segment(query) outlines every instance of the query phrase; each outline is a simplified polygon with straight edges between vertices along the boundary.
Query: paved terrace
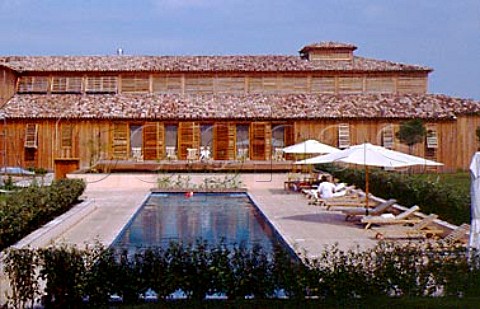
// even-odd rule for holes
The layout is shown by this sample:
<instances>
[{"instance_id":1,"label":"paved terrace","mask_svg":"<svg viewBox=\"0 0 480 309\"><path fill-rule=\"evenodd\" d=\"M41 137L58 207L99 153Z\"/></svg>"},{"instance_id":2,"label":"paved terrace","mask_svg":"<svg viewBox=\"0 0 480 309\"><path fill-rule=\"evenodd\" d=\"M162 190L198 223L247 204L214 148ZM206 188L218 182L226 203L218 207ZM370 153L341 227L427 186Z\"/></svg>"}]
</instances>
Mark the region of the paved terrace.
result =
<instances>
[{"instance_id":1,"label":"paved terrace","mask_svg":"<svg viewBox=\"0 0 480 309\"><path fill-rule=\"evenodd\" d=\"M21 240L15 247L29 247L34 248L47 246L51 244L64 244L82 247L86 244L93 244L99 242L108 247L148 196L151 189L156 187L158 175L152 174L75 174L68 177L86 179L87 188L82 198L84 202ZM259 173L257 174L242 174L242 180L252 198L261 210L287 242L296 252L305 253L311 257L318 256L325 250L325 246L337 243L340 249L345 250L353 248L367 249L375 246L374 232L352 222L345 222L344 215L336 211L326 211L321 207L308 205L308 200L301 194L283 190L283 183L286 178L285 174L275 174ZM6 303L5 294L9 289L8 279L0 268L0 304ZM192 182L200 183L205 177L219 177L223 178L223 174L189 174L192 178ZM443 225L454 228L446 222L442 222Z\"/></svg>"},{"instance_id":2,"label":"paved terrace","mask_svg":"<svg viewBox=\"0 0 480 309\"><path fill-rule=\"evenodd\" d=\"M52 243L82 246L99 242L107 246L112 242L124 226L142 204L148 195L151 188L155 188L158 175L150 174L82 174L69 177L84 178L87 182L87 188L83 196L84 202L53 222L24 239L18 246L42 247ZM242 174L242 180L257 205L288 243L298 252L305 252L310 256L317 256L324 250L325 246L337 243L341 249L355 248L358 244L359 248L368 248L374 246L376 242L373 237L373 232L363 228L351 222L345 222L343 213L333 211L326 211L319 207L308 205L308 200L301 194L283 190L283 183L286 178L285 174ZM223 174L190 174L192 181L199 183L206 177L223 177Z\"/></svg>"}]
</instances>

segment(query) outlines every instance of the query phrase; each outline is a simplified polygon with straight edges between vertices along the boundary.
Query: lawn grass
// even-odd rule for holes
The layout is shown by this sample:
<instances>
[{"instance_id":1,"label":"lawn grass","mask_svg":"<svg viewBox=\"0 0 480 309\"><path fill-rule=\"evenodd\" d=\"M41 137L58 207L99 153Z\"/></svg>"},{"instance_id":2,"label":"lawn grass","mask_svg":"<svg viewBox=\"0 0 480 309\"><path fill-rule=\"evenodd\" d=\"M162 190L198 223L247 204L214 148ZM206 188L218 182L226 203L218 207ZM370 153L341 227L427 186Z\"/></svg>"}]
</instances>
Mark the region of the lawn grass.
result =
<instances>
[{"instance_id":1,"label":"lawn grass","mask_svg":"<svg viewBox=\"0 0 480 309\"><path fill-rule=\"evenodd\" d=\"M471 209L470 198L470 189L471 177L468 172L459 172L455 173L435 174L416 174L413 176L422 179L432 181L438 181L442 183L446 184L447 187L450 187L462 197L462 201L464 201L463 206L460 208L461 214L457 214L459 218L464 218L462 221L466 223L470 223L469 221ZM450 218L443 218L448 221ZM459 224L463 222L461 222L454 222Z\"/></svg>"},{"instance_id":2,"label":"lawn grass","mask_svg":"<svg viewBox=\"0 0 480 309\"><path fill-rule=\"evenodd\" d=\"M471 182L470 174L466 172L460 172L456 173L434 174L417 174L413 176L423 179L433 181L437 180L447 184L453 187L462 194L469 195L470 193L470 180Z\"/></svg>"}]
</instances>

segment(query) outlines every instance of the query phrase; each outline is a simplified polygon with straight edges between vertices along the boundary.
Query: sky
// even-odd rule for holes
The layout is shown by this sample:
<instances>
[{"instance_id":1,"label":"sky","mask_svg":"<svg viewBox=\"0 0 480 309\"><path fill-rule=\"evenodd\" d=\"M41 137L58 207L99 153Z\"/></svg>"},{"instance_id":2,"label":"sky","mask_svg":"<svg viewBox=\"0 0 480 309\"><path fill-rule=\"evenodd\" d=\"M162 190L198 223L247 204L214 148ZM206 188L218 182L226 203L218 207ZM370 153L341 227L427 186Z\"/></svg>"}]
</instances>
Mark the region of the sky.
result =
<instances>
[{"instance_id":1,"label":"sky","mask_svg":"<svg viewBox=\"0 0 480 309\"><path fill-rule=\"evenodd\" d=\"M298 50L305 45L322 41L332 41L349 43L357 45L356 55L385 60L428 66L434 69L429 78L429 92L480 100L480 0L262 0L41 0L0 0L0 55L112 55L120 48L129 55L298 55Z\"/></svg>"}]
</instances>

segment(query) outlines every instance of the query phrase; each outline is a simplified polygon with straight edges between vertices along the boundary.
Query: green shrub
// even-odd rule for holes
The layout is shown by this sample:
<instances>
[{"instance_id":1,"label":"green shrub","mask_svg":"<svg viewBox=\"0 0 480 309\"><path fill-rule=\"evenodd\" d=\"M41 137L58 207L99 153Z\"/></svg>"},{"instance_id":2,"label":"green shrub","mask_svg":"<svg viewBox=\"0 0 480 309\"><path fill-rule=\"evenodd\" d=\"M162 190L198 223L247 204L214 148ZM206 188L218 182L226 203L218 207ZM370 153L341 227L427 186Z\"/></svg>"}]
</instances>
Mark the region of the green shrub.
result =
<instances>
[{"instance_id":1,"label":"green shrub","mask_svg":"<svg viewBox=\"0 0 480 309\"><path fill-rule=\"evenodd\" d=\"M232 300L240 300L250 297L260 300L276 298L275 291L283 290L288 297L301 302L308 298L339 305L345 307L369 299L443 297L474 297L480 295L480 256L474 252L468 252L463 246L448 246L440 242L408 243L381 242L374 248L364 251L356 250L341 251L337 245L326 247L322 255L314 259L303 258L303 263L290 257L278 247L272 257L257 247L248 250L241 245L230 249L222 245L211 247L199 240L196 244L183 246L173 243L166 250L146 249L135 252L116 251L97 246L81 250L63 247L32 250L28 249L9 249L4 267L12 288L9 299L12 307L30 306L35 295L43 295L43 305L52 308L68 308L79 307L86 298L92 307L108 304L110 296L114 294L121 296L124 303L135 304L142 302L140 295L151 289L158 293L160 301L165 301L171 293L180 289L184 291L190 300L197 302L214 293L222 293ZM40 280L45 280L45 289L40 291Z\"/></svg>"},{"instance_id":2,"label":"green shrub","mask_svg":"<svg viewBox=\"0 0 480 309\"><path fill-rule=\"evenodd\" d=\"M0 206L0 251L11 245L57 216L67 211L77 202L79 197L85 189L86 184L83 180L75 179L64 179L53 182L50 186L41 187L37 186L32 186L12 193L7 196L4 204Z\"/></svg>"}]
</instances>

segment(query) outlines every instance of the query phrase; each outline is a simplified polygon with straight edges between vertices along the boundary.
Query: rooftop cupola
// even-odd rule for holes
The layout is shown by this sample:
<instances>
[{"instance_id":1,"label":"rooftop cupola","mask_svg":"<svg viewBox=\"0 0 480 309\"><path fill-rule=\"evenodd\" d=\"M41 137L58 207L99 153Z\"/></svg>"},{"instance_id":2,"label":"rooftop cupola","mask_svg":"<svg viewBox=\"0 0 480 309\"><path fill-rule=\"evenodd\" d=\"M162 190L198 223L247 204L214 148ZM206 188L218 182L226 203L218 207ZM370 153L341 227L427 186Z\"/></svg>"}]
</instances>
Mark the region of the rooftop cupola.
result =
<instances>
[{"instance_id":1,"label":"rooftop cupola","mask_svg":"<svg viewBox=\"0 0 480 309\"><path fill-rule=\"evenodd\" d=\"M320 42L304 46L299 52L301 57L310 61L322 60L333 61L353 61L353 51L358 48L354 45L346 43L332 42Z\"/></svg>"}]
</instances>

